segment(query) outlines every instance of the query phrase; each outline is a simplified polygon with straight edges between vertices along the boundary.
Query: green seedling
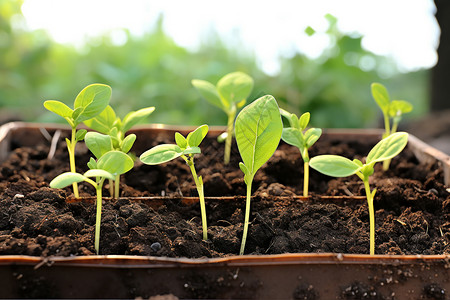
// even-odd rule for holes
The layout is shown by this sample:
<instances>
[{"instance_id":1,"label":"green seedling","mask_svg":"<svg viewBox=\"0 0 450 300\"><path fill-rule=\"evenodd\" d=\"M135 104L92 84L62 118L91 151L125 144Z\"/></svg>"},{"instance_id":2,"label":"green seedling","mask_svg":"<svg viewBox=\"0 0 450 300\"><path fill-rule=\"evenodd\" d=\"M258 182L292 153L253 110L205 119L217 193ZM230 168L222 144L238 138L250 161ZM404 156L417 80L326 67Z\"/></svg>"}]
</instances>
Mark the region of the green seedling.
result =
<instances>
[{"instance_id":1,"label":"green seedling","mask_svg":"<svg viewBox=\"0 0 450 300\"><path fill-rule=\"evenodd\" d=\"M226 75L219 80L216 86L207 81L196 79L192 80L192 84L207 101L223 110L227 115L228 119L227 126L227 130L225 136L225 142L224 163L228 164L230 160L231 146L235 117L238 110L245 105L246 99L250 94L253 88L253 79L247 74L240 72L234 72Z\"/></svg>"},{"instance_id":2,"label":"green seedling","mask_svg":"<svg viewBox=\"0 0 450 300\"><path fill-rule=\"evenodd\" d=\"M84 124L90 128L103 134L111 136L111 138L113 149L128 153L132 147L136 139L136 135L132 134L126 135L127 132L135 125L141 122L151 114L155 109L153 106L130 112L121 120L116 114L112 107L108 105L103 111L94 118L85 121ZM110 192L112 197L118 198L119 194L120 174L115 179L110 181Z\"/></svg>"},{"instance_id":3,"label":"green seedling","mask_svg":"<svg viewBox=\"0 0 450 300\"><path fill-rule=\"evenodd\" d=\"M246 240L247 236L250 212L251 192L253 178L260 167L272 156L279 144L282 133L283 126L278 105L273 96L267 95L256 100L244 108L239 114L236 119L235 130L236 140L241 157L243 161L238 165L244 174L244 181L247 187L245 218L243 236L240 251L240 255L244 254Z\"/></svg>"},{"instance_id":4,"label":"green seedling","mask_svg":"<svg viewBox=\"0 0 450 300\"><path fill-rule=\"evenodd\" d=\"M74 102L74 109L72 109L62 102L55 100L48 100L44 102L44 107L50 111L64 118L72 128L71 139L66 139L69 156L70 168L70 172L75 173L76 171L75 156L75 147L78 142L84 139L84 137L87 131L84 129L77 131L77 128L80 123L93 118L104 110L110 101L111 95L111 89L108 85L100 84L91 84L84 88L77 96ZM73 191L76 198L79 197L78 187L76 181L73 184Z\"/></svg>"},{"instance_id":5,"label":"green seedling","mask_svg":"<svg viewBox=\"0 0 450 300\"><path fill-rule=\"evenodd\" d=\"M185 137L176 131L175 136L175 140L176 144L166 144L158 145L146 151L140 156L140 160L145 164L150 165L158 165L172 160L179 157L183 158L189 167L195 182L200 202L201 213L203 232L203 239L207 241L207 221L202 177L197 175L194 164L194 155L202 153L199 146L207 134L209 129L207 125L202 125L190 133Z\"/></svg>"},{"instance_id":6,"label":"green seedling","mask_svg":"<svg viewBox=\"0 0 450 300\"><path fill-rule=\"evenodd\" d=\"M407 101L403 100L391 100L388 92L385 86L379 83L372 83L371 88L372 95L374 99L382 111L383 113L385 127L385 131L382 138L384 138L396 132L397 132L399 122L400 122L404 113L412 112L413 108L413 105ZM390 159L383 161L383 170L388 170L390 163ZM390 125L392 119L392 127Z\"/></svg>"},{"instance_id":7,"label":"green seedling","mask_svg":"<svg viewBox=\"0 0 450 300\"><path fill-rule=\"evenodd\" d=\"M341 177L346 177L355 174L363 181L369 210L370 234L370 254L374 256L375 250L375 219L373 203L376 190L370 191L369 178L374 172L374 165L379 162L391 159L400 153L404 148L408 141L408 134L404 132L397 132L383 139L375 145L369 153L364 164L359 160L355 159L352 161L344 157L336 155L322 155L314 157L310 160L310 166L314 169L328 176Z\"/></svg>"},{"instance_id":8,"label":"green seedling","mask_svg":"<svg viewBox=\"0 0 450 300\"><path fill-rule=\"evenodd\" d=\"M310 128L304 132L304 131L308 125L310 118L310 112L303 113L299 118L294 114L288 112L280 108L281 115L285 117L289 121L290 127L283 128L281 139L288 144L295 146L299 149L302 158L304 162L304 175L303 196L308 197L309 173L309 162L310 160L308 150L320 137L323 131L319 128Z\"/></svg>"},{"instance_id":9,"label":"green seedling","mask_svg":"<svg viewBox=\"0 0 450 300\"><path fill-rule=\"evenodd\" d=\"M105 179L114 179L116 175L125 173L132 169L134 162L128 155L120 151L113 150L103 154L96 162L92 157L88 164L90 170L89 170L83 174L72 172L67 172L60 175L53 179L50 183L50 187L55 188L63 188L74 183L78 183L84 181L92 185L96 190L96 214L95 237L94 245L97 255L99 252L100 230L101 223L102 203L102 189Z\"/></svg>"}]
</instances>

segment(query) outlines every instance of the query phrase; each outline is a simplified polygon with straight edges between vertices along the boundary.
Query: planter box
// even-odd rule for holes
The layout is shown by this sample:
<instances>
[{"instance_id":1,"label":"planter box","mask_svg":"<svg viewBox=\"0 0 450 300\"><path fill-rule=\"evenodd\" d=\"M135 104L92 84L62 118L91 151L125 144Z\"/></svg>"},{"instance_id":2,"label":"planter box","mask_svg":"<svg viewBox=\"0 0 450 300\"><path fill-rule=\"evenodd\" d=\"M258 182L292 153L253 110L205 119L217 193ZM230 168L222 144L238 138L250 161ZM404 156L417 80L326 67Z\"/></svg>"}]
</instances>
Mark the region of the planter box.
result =
<instances>
[{"instance_id":1,"label":"planter box","mask_svg":"<svg viewBox=\"0 0 450 300\"><path fill-rule=\"evenodd\" d=\"M338 299L446 299L450 289L450 255L378 255L327 253L297 253L293 254L228 256L220 258L177 258L148 256L110 255L70 257L50 256L45 257L6 255L0 257L0 279L2 283L0 298L34 297L73 298L129 298L171 294L180 298L197 298ZM0 160L5 160L12 149L22 146L32 147L38 143L46 143L40 128L45 128L52 136L58 129L67 132L66 126L11 123L0 128ZM408 147L422 164L437 163L441 165L445 186L450 187L450 157L428 146L411 135ZM325 130L321 140L340 140L346 142L361 140L374 144L381 137L380 130ZM139 153L149 148L149 142L157 140L157 136L167 131L173 136L176 128L154 125L150 131L147 126L132 130L138 137L134 150ZM290 195L291 200L303 202L314 201L338 201L342 202L363 201L364 197L352 196L330 197L326 195L310 200L303 197ZM166 198L162 197L141 197L139 201L157 206ZM221 198L207 197L205 201L243 201L243 196ZM182 197L184 203L195 202L196 198ZM210 129L210 135L217 135L222 129Z\"/></svg>"}]
</instances>

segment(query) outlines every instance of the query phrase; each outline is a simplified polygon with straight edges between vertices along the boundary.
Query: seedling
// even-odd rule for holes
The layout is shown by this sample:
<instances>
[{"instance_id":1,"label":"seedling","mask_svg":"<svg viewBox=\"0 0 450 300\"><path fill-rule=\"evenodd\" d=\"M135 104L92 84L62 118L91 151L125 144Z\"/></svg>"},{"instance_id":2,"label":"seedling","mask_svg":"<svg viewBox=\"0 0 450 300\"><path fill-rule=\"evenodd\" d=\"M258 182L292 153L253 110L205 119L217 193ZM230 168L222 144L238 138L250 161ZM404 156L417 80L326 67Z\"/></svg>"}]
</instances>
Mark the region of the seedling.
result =
<instances>
[{"instance_id":1,"label":"seedling","mask_svg":"<svg viewBox=\"0 0 450 300\"><path fill-rule=\"evenodd\" d=\"M306 198L308 196L309 174L309 163L310 159L309 157L308 150L320 137L323 131L319 128L310 128L304 132L304 131L308 125L310 118L310 112L303 113L299 119L295 114L293 114L288 112L280 108L281 115L288 119L290 125L291 126L287 128L283 128L281 139L288 144L295 146L299 149L302 158L304 162L304 177L303 194Z\"/></svg>"},{"instance_id":2,"label":"seedling","mask_svg":"<svg viewBox=\"0 0 450 300\"><path fill-rule=\"evenodd\" d=\"M78 125L82 122L91 119L103 111L108 104L111 97L111 89L108 85L100 84L91 84L84 88L77 96L74 102L74 109L72 109L62 102L55 100L48 100L44 102L44 107L50 111L55 113L61 116L68 122L72 129L71 138L70 140L66 138L66 142L69 154L70 172L75 173L76 171L75 158L75 147L77 142L83 140L87 131L83 129L78 131L77 130ZM73 182L73 189L74 195L77 199L79 196L78 187L76 182Z\"/></svg>"},{"instance_id":3,"label":"seedling","mask_svg":"<svg viewBox=\"0 0 450 300\"><path fill-rule=\"evenodd\" d=\"M111 140L113 149L128 153L132 147L136 139L136 134L131 134L125 136L128 131L135 125L139 123L149 116L155 109L153 106L130 112L121 120L116 114L112 107L108 105L103 111L94 118L84 121L85 125L94 130L111 137ZM118 199L119 195L120 174L114 179L115 185L110 180L110 191L111 195Z\"/></svg>"},{"instance_id":4,"label":"seedling","mask_svg":"<svg viewBox=\"0 0 450 300\"><path fill-rule=\"evenodd\" d=\"M186 138L178 132L175 133L175 140L176 144L166 144L158 145L146 151L140 156L140 160L145 164L150 165L158 165L172 160L179 157L183 158L186 162L190 169L195 182L200 202L201 213L203 232L203 239L207 241L207 221L202 177L197 175L194 164L194 155L202 153L199 146L207 134L209 129L207 125L203 125L188 134Z\"/></svg>"},{"instance_id":5,"label":"seedling","mask_svg":"<svg viewBox=\"0 0 450 300\"><path fill-rule=\"evenodd\" d=\"M379 162L391 159L400 153L404 148L408 141L408 134L404 132L397 132L383 139L375 145L369 153L364 164L359 160L355 159L352 161L344 157L336 155L322 155L314 157L310 160L310 166L314 169L328 176L341 177L346 177L355 174L363 181L369 210L370 234L370 254L374 256L375 248L375 220L373 202L376 191L376 189L370 191L369 178L374 172L374 165Z\"/></svg>"},{"instance_id":6,"label":"seedling","mask_svg":"<svg viewBox=\"0 0 450 300\"><path fill-rule=\"evenodd\" d=\"M413 105L407 101L403 100L391 100L388 92L385 86L379 83L372 83L371 87L372 95L374 99L382 111L383 113L385 128L385 132L382 137L384 138L396 132L398 128L398 125L402 118L402 115L405 113L411 112L413 108ZM390 163L390 159L383 161L383 170L388 170ZM392 128L390 124L392 118Z\"/></svg>"},{"instance_id":7,"label":"seedling","mask_svg":"<svg viewBox=\"0 0 450 300\"><path fill-rule=\"evenodd\" d=\"M246 240L250 213L251 189L254 176L258 170L273 154L278 146L282 133L283 126L278 105L273 96L267 95L256 100L244 108L237 117L235 127L236 140L241 157L243 161L238 165L244 174L244 181L247 187L245 217L243 237L240 250L240 255L244 254Z\"/></svg>"},{"instance_id":8,"label":"seedling","mask_svg":"<svg viewBox=\"0 0 450 300\"><path fill-rule=\"evenodd\" d=\"M238 110L245 105L246 99L250 94L253 88L253 79L247 74L240 72L234 72L226 75L219 80L216 86L207 81L196 79L192 80L192 84L207 101L223 110L228 116L227 128L225 142L224 163L228 164L230 160L231 146L235 117Z\"/></svg>"},{"instance_id":9,"label":"seedling","mask_svg":"<svg viewBox=\"0 0 450 300\"><path fill-rule=\"evenodd\" d=\"M96 214L95 237L94 245L97 255L99 252L100 230L101 223L102 201L102 189L105 179L114 179L117 174L122 174L127 172L133 167L134 163L132 159L125 153L118 151L110 151L102 155L96 162L92 157L88 164L90 170L89 170L83 174L72 172L67 172L60 175L53 179L50 183L50 187L55 188L63 188L76 182L77 183L84 181L92 185L96 190ZM91 179L93 176L95 180Z\"/></svg>"}]
</instances>

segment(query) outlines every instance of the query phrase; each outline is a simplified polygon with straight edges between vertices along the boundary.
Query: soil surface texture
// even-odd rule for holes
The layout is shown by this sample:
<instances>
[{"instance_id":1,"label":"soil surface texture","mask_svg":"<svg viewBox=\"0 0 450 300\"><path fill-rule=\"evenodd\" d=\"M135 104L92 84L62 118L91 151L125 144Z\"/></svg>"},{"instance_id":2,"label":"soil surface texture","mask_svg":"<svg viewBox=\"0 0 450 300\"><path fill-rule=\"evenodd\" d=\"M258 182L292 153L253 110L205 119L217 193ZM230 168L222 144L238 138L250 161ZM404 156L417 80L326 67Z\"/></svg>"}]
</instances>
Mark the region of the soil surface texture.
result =
<instances>
[{"instance_id":1,"label":"soil surface texture","mask_svg":"<svg viewBox=\"0 0 450 300\"><path fill-rule=\"evenodd\" d=\"M238 254L243 232L246 187L238 164L241 160L235 144L229 166L223 164L223 144L219 144L215 138L207 137L200 146L203 152L195 157L196 170L203 178L205 189L208 226L208 240L203 242L199 204L195 200L197 191L189 168L181 158L159 166L148 166L136 161L135 167L121 178L121 198L115 201L109 198L108 183L104 188L100 246L100 254L143 255L196 258L201 257L220 257ZM369 250L369 219L363 184L359 177L331 178L310 169L310 198L301 198L303 187L303 163L297 148L281 143L274 155L256 174L253 184L249 230L245 254L317 253L325 252L366 254ZM69 170L66 147L63 136L58 144L56 153L48 160L49 143L43 142L31 148L14 145L11 154L0 166L0 255L65 256L93 255L96 208L92 198L96 193L90 184L80 184L81 201L73 199L71 187L61 190L49 188L49 182L58 175ZM379 163L369 184L377 190L374 203L376 214L376 254L450 254L450 195L443 183L443 172L438 164L421 165L407 147L391 164L390 170L383 172ZM363 160L374 144L346 143L331 140L319 141L310 151L310 157L322 154L336 154ZM91 155L82 143L78 144L76 161L80 173L87 170L86 164ZM165 136L161 134L139 146L142 150L163 143L173 143L173 135ZM138 157L143 151L133 150Z\"/></svg>"}]
</instances>

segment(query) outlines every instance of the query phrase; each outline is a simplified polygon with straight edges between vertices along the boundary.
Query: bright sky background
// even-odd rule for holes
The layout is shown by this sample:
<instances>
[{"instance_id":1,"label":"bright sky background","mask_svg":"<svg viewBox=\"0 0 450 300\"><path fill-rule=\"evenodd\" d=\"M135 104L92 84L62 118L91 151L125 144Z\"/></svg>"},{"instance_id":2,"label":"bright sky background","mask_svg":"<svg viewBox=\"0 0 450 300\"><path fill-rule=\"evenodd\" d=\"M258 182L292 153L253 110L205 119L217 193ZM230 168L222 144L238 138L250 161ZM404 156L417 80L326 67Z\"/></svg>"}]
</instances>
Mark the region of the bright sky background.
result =
<instances>
[{"instance_id":1,"label":"bright sky background","mask_svg":"<svg viewBox=\"0 0 450 300\"><path fill-rule=\"evenodd\" d=\"M144 0L25 0L22 8L29 29L46 29L57 42L74 44L80 46L87 37L97 36L104 33L112 34L117 43L123 42L124 35L119 28L127 28L133 33L138 35L150 30L161 12L164 12L164 29L179 45L193 49L211 33L211 25L221 36L230 38L234 41L244 41L244 48L255 52L264 70L269 73L277 73L279 55L291 55L295 51L299 51L313 58L319 56L322 50L330 43L324 32L328 24L324 17L327 12L337 17L339 30L348 33L358 33L363 35L363 46L374 53L393 57L403 72L432 67L437 61L436 49L439 38L439 27L434 17L435 9L433 0L281 0L274 1L232 0L223 1L199 0L182 1L178 0L151 1ZM303 31L309 25L318 32L310 38Z\"/></svg>"}]
</instances>

